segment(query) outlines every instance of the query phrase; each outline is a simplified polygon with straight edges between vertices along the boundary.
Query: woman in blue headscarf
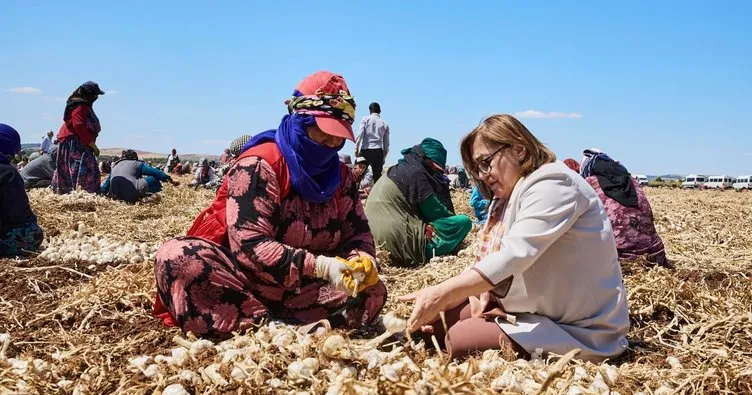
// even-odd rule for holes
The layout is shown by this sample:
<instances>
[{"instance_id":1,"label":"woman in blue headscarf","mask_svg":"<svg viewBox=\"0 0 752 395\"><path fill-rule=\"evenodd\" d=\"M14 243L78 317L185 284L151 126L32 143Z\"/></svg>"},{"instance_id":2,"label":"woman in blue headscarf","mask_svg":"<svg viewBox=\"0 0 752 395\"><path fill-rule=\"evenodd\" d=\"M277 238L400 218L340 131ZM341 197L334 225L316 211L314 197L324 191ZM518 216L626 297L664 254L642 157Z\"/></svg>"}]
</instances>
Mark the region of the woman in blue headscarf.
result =
<instances>
[{"instance_id":1,"label":"woman in blue headscarf","mask_svg":"<svg viewBox=\"0 0 752 395\"><path fill-rule=\"evenodd\" d=\"M167 242L157 252L155 272L158 292L154 313L168 325L175 325L197 334L224 334L246 327L263 319L275 319L297 324L310 324L326 318L331 324L354 328L370 322L377 317L386 299L386 287L378 280L373 239L358 194L358 188L349 169L340 163L338 153L346 139L353 140L351 124L354 117L354 103L343 77L327 72L320 72L307 77L296 89L291 99L287 102L289 114L284 116L278 128L257 135L247 143L227 174L211 207L201 213L185 237Z\"/></svg>"},{"instance_id":2,"label":"woman in blue headscarf","mask_svg":"<svg viewBox=\"0 0 752 395\"><path fill-rule=\"evenodd\" d=\"M28 198L25 191L23 179L16 169L11 165L10 160L14 155L21 151L20 137L16 130L8 125L0 124L0 257L22 256L37 250L43 241L43 230L38 226L36 218L30 207Z\"/></svg>"}]
</instances>

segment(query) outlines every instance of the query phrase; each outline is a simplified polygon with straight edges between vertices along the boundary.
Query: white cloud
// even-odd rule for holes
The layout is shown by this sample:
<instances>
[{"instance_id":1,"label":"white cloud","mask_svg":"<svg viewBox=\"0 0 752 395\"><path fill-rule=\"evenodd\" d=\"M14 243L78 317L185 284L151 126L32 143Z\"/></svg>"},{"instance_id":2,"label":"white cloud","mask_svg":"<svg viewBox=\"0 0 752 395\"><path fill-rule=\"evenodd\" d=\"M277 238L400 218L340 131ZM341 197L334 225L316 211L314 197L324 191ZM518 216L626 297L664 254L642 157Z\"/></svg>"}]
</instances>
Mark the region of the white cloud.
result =
<instances>
[{"instance_id":1,"label":"white cloud","mask_svg":"<svg viewBox=\"0 0 752 395\"><path fill-rule=\"evenodd\" d=\"M32 87L13 87L6 90L7 92L19 94L38 94L42 93L41 89Z\"/></svg>"},{"instance_id":2,"label":"white cloud","mask_svg":"<svg viewBox=\"0 0 752 395\"><path fill-rule=\"evenodd\" d=\"M117 90L107 90L106 89L105 94L111 95L115 95L119 93L118 92Z\"/></svg>"},{"instance_id":3,"label":"white cloud","mask_svg":"<svg viewBox=\"0 0 752 395\"><path fill-rule=\"evenodd\" d=\"M580 119L583 117L582 114L575 112L568 113L564 112L544 112L532 109L524 111L515 113L514 115L519 118L540 119Z\"/></svg>"}]
</instances>

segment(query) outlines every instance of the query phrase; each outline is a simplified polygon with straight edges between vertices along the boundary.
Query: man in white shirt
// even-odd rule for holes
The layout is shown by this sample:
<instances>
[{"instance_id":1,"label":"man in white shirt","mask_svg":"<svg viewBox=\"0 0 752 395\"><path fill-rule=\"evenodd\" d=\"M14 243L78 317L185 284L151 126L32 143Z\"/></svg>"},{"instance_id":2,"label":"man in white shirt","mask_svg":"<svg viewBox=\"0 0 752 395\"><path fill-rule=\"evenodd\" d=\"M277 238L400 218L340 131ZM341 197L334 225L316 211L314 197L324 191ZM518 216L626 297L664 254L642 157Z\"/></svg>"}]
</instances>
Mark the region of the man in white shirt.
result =
<instances>
[{"instance_id":1,"label":"man in white shirt","mask_svg":"<svg viewBox=\"0 0 752 395\"><path fill-rule=\"evenodd\" d=\"M380 117L381 109L379 104L375 102L369 105L370 115L363 118L360 124L357 138L355 144L355 156L364 158L369 164L373 173L374 181L378 181L382 173L386 157L389 151L389 125Z\"/></svg>"},{"instance_id":2,"label":"man in white shirt","mask_svg":"<svg viewBox=\"0 0 752 395\"><path fill-rule=\"evenodd\" d=\"M45 137L43 139L40 146L40 153L45 154L49 154L52 147L52 138L54 135L53 131L49 131Z\"/></svg>"}]
</instances>

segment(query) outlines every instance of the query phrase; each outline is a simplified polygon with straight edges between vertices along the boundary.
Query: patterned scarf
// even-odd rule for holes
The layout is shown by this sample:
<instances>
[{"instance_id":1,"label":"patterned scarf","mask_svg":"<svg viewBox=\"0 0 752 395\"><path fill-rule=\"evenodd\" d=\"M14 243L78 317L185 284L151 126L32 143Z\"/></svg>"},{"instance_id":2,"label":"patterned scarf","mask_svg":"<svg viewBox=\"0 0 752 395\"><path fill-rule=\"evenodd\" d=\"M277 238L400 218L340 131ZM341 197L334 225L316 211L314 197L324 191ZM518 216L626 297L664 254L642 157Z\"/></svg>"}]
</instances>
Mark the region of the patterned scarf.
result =
<instances>
[{"instance_id":1,"label":"patterned scarf","mask_svg":"<svg viewBox=\"0 0 752 395\"><path fill-rule=\"evenodd\" d=\"M503 219L508 206L507 204L498 199L494 199L490 204L488 219L484 226L478 235L479 241L478 251L476 255L476 264L488 255L501 250L502 246L502 240L505 234L505 228ZM509 291L513 280L513 275L499 283L491 292L496 296L504 299Z\"/></svg>"},{"instance_id":2,"label":"patterned scarf","mask_svg":"<svg viewBox=\"0 0 752 395\"><path fill-rule=\"evenodd\" d=\"M317 116L327 116L336 119L345 121L351 124L354 122L356 105L353 97L343 90L337 95L328 94L318 95L302 95L297 89L291 98L286 101L289 113L307 114Z\"/></svg>"}]
</instances>

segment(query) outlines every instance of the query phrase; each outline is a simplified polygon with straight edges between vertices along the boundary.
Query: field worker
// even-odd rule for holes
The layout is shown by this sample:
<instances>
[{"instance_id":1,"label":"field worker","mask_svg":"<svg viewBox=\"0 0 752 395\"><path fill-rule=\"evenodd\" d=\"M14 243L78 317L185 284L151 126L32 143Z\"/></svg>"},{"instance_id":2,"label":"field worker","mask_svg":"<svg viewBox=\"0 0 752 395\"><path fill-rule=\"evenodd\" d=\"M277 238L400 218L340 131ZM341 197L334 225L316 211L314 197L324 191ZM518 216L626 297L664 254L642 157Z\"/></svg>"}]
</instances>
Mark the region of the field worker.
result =
<instances>
[{"instance_id":1,"label":"field worker","mask_svg":"<svg viewBox=\"0 0 752 395\"><path fill-rule=\"evenodd\" d=\"M50 186L55 170L57 155L57 147L59 146L53 144L48 153L43 154L35 159L32 160L19 172L24 182L24 186L26 189L35 188L46 188Z\"/></svg>"},{"instance_id":2,"label":"field worker","mask_svg":"<svg viewBox=\"0 0 752 395\"><path fill-rule=\"evenodd\" d=\"M165 174L166 173L174 172L175 166L176 166L180 163L180 159L175 148L171 149L171 153L167 158L166 164L164 170Z\"/></svg>"},{"instance_id":3,"label":"field worker","mask_svg":"<svg viewBox=\"0 0 752 395\"><path fill-rule=\"evenodd\" d=\"M7 257L24 256L37 250L43 241L43 232L37 223L36 217L31 210L22 177L9 160L21 151L20 135L15 129L5 124L0 124L0 257Z\"/></svg>"},{"instance_id":4,"label":"field worker","mask_svg":"<svg viewBox=\"0 0 752 395\"><path fill-rule=\"evenodd\" d=\"M477 185L473 187L469 202L470 206L473 208L474 214L479 224L485 224L488 214L488 207L490 203L489 199L485 198L482 194L479 187Z\"/></svg>"},{"instance_id":5,"label":"field worker","mask_svg":"<svg viewBox=\"0 0 752 395\"><path fill-rule=\"evenodd\" d=\"M466 172L464 168L463 167L459 167L457 171L459 187L462 189L468 189L470 186L468 177Z\"/></svg>"},{"instance_id":6,"label":"field worker","mask_svg":"<svg viewBox=\"0 0 752 395\"><path fill-rule=\"evenodd\" d=\"M225 148L219 159L220 163L224 165L225 164L229 163L232 157L230 154L230 152L229 148Z\"/></svg>"},{"instance_id":7,"label":"field worker","mask_svg":"<svg viewBox=\"0 0 752 395\"><path fill-rule=\"evenodd\" d=\"M523 356L541 348L544 353L564 354L576 348L582 349L576 357L588 361L600 361L620 355L628 346L629 317L625 290L612 231L601 201L587 182L555 159L555 155L530 133L524 125L510 115L492 115L461 140L461 154L465 167L487 197L492 199L487 222L479 235L479 247L476 264L459 275L400 298L404 301L414 301L413 311L408 321L408 331L420 330L422 335L433 333L453 358L460 358L471 352L510 346ZM439 317L440 311L446 311L447 334Z\"/></svg>"},{"instance_id":8,"label":"field worker","mask_svg":"<svg viewBox=\"0 0 752 395\"><path fill-rule=\"evenodd\" d=\"M424 263L434 256L445 255L454 253L472 228L472 221L467 215L455 215L449 189L448 181L444 174L447 152L441 142L431 138L426 138L418 145L401 151L403 158L394 166L389 169L386 176L377 181L370 193L365 210L377 245L383 245L390 254L392 262L401 266L412 266Z\"/></svg>"},{"instance_id":9,"label":"field worker","mask_svg":"<svg viewBox=\"0 0 752 395\"><path fill-rule=\"evenodd\" d=\"M233 159L237 158L240 154L243 147L250 141L251 137L250 135L242 135L231 142L229 150L231 155Z\"/></svg>"},{"instance_id":10,"label":"field worker","mask_svg":"<svg viewBox=\"0 0 752 395\"><path fill-rule=\"evenodd\" d=\"M76 89L67 100L63 118L64 122L58 134L59 144L56 161L56 168L52 182L53 191L58 194L66 194L79 188L89 193L98 193L100 189L100 173L96 156L100 155L96 144L96 140L101 130L100 122L93 109L93 103L104 93L95 82L88 81Z\"/></svg>"},{"instance_id":11,"label":"field worker","mask_svg":"<svg viewBox=\"0 0 752 395\"><path fill-rule=\"evenodd\" d=\"M51 129L45 136L42 141L40 145L40 148L39 153L42 154L49 154L51 149L53 145L53 141L54 133Z\"/></svg>"},{"instance_id":12,"label":"field worker","mask_svg":"<svg viewBox=\"0 0 752 395\"><path fill-rule=\"evenodd\" d=\"M358 194L358 189L350 170L339 162L338 153L346 140L354 140L351 125L354 119L355 103L342 76L328 72L318 72L307 77L297 86L287 104L288 114L283 117L278 128L258 134L248 143L228 174L211 207L201 213L186 237L166 242L157 252L155 272L158 292L155 314L165 322L197 334L229 333L267 318L297 324L307 324L326 319L334 326L359 327L376 319L386 300L386 289L378 277L373 239Z\"/></svg>"},{"instance_id":13,"label":"field worker","mask_svg":"<svg viewBox=\"0 0 752 395\"><path fill-rule=\"evenodd\" d=\"M369 162L363 157L356 158L355 163L352 169L353 175L358 186L360 198L365 199L367 198L374 184L374 179L372 175L368 170Z\"/></svg>"},{"instance_id":14,"label":"field worker","mask_svg":"<svg viewBox=\"0 0 752 395\"><path fill-rule=\"evenodd\" d=\"M388 154L390 145L389 136L390 133L389 126L381 116L381 108L379 103L374 102L369 105L369 110L370 114L362 119L360 124L357 138L355 142L355 157L363 157L369 162L375 181L379 180L382 174L385 160Z\"/></svg>"},{"instance_id":15,"label":"field worker","mask_svg":"<svg viewBox=\"0 0 752 395\"><path fill-rule=\"evenodd\" d=\"M121 158L112 164L111 172L101 187L102 193L112 198L130 203L134 203L148 194L146 193L156 193L162 190L161 182L170 182L177 185L171 178L161 170L151 167L146 162L140 161L136 152L132 150L126 150L122 152Z\"/></svg>"},{"instance_id":16,"label":"field worker","mask_svg":"<svg viewBox=\"0 0 752 395\"><path fill-rule=\"evenodd\" d=\"M195 171L194 178L190 183L189 186L199 188L197 187L201 187L210 188L214 186L215 177L214 176L214 170L209 164L208 160L205 158L201 158Z\"/></svg>"},{"instance_id":17,"label":"field worker","mask_svg":"<svg viewBox=\"0 0 752 395\"><path fill-rule=\"evenodd\" d=\"M593 188L604 205L612 226L619 255L621 259L633 259L639 257L644 257L650 262L666 267L671 267L666 257L664 245L655 228L653 212L646 195L638 181L633 178L624 166L596 148L592 148L584 151L584 156L581 168L581 174Z\"/></svg>"}]
</instances>

